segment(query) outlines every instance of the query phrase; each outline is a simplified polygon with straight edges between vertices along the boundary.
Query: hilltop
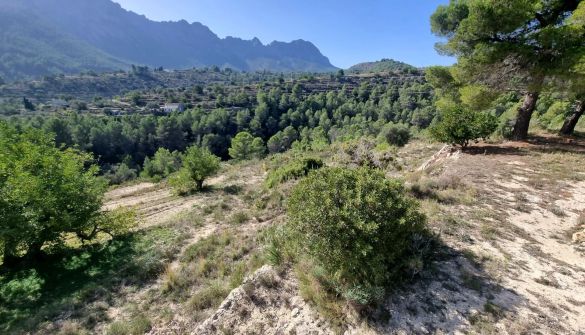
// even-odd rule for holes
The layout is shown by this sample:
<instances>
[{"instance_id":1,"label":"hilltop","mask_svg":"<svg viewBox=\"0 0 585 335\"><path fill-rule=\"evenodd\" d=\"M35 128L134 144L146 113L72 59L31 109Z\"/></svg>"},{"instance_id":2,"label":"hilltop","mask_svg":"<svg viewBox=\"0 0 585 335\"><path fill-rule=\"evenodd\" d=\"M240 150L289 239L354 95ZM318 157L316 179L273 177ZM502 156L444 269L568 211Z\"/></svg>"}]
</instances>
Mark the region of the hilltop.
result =
<instances>
[{"instance_id":1,"label":"hilltop","mask_svg":"<svg viewBox=\"0 0 585 335\"><path fill-rule=\"evenodd\" d=\"M405 73L418 74L421 72L420 69L406 63L390 59L383 59L379 61L369 62L365 62L354 65L350 67L347 71L350 73L379 73L383 72L390 73Z\"/></svg>"}]
</instances>

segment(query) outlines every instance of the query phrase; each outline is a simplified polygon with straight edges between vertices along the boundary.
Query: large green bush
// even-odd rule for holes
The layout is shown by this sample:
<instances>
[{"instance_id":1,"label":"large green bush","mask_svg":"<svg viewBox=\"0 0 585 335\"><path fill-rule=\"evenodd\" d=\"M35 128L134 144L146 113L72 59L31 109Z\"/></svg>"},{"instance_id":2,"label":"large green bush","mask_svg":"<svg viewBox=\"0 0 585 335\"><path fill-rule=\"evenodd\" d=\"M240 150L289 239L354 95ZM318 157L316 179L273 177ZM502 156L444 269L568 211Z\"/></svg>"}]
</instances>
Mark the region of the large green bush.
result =
<instances>
[{"instance_id":1,"label":"large green bush","mask_svg":"<svg viewBox=\"0 0 585 335\"><path fill-rule=\"evenodd\" d=\"M306 255L318 266L323 268L329 277L336 285L339 292L349 300L363 304L371 303L382 297L385 290L415 271L419 271L424 263L420 245L426 236L424 215L419 212L417 203L406 195L403 187L399 181L386 179L380 171L366 168L353 169L335 168L326 168L313 172L293 188L288 204L289 229L298 255Z\"/></svg>"},{"instance_id":2,"label":"large green bush","mask_svg":"<svg viewBox=\"0 0 585 335\"><path fill-rule=\"evenodd\" d=\"M220 158L212 154L209 150L197 146L193 146L188 148L183 157L183 165L179 171L170 177L169 182L177 194L187 194L194 191L200 191L203 187L204 180L211 176L215 175L218 171L220 167Z\"/></svg>"},{"instance_id":3,"label":"large green bush","mask_svg":"<svg viewBox=\"0 0 585 335\"><path fill-rule=\"evenodd\" d=\"M430 132L433 138L441 142L466 147L473 141L477 141L488 137L498 128L498 121L497 117L487 112L476 112L457 106L452 106L440 112L440 120L431 127Z\"/></svg>"}]
</instances>

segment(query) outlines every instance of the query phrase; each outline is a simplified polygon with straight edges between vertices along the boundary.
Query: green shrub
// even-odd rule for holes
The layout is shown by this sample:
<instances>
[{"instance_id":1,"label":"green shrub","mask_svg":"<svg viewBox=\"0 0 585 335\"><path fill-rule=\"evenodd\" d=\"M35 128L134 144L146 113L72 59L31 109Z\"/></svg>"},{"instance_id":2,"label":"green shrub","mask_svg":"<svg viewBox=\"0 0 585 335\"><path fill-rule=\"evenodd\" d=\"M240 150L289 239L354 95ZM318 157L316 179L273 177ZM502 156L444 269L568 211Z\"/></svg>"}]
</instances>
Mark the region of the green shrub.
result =
<instances>
[{"instance_id":1,"label":"green shrub","mask_svg":"<svg viewBox=\"0 0 585 335\"><path fill-rule=\"evenodd\" d=\"M36 302L41 297L44 280L40 278L35 270L28 270L19 275L18 277L11 280L4 284L0 288L0 301L4 304L24 304Z\"/></svg>"},{"instance_id":2,"label":"green shrub","mask_svg":"<svg viewBox=\"0 0 585 335\"><path fill-rule=\"evenodd\" d=\"M171 174L177 171L181 168L181 154L177 151L172 152L164 148L160 148L155 154L152 159L147 157L144 162L142 176L149 178L160 179L165 178Z\"/></svg>"},{"instance_id":3,"label":"green shrub","mask_svg":"<svg viewBox=\"0 0 585 335\"><path fill-rule=\"evenodd\" d=\"M105 176L108 181L110 185L119 185L125 182L136 179L137 175L136 170L129 167L124 163L120 163L122 164L115 165Z\"/></svg>"},{"instance_id":4,"label":"green shrub","mask_svg":"<svg viewBox=\"0 0 585 335\"><path fill-rule=\"evenodd\" d=\"M144 334L150 330L152 326L151 322L148 318L143 315L138 315L127 322L119 321L112 323L107 331L107 335L140 335Z\"/></svg>"},{"instance_id":5,"label":"green shrub","mask_svg":"<svg viewBox=\"0 0 585 335\"><path fill-rule=\"evenodd\" d=\"M400 182L387 179L377 170L361 168L355 170L339 168L326 168L313 172L293 188L288 204L289 227L292 233L290 237L296 246L298 255L307 255L316 265L324 269L330 279L335 282L337 291L355 303L364 304L375 302L383 296L384 290L406 277L411 278L413 272L420 271L420 264L424 262L424 249L419 241L426 241L425 218L418 210L418 203L405 195L405 190Z\"/></svg>"},{"instance_id":6,"label":"green shrub","mask_svg":"<svg viewBox=\"0 0 585 335\"><path fill-rule=\"evenodd\" d=\"M468 146L471 141L476 141L487 138L497 129L498 125L497 117L487 112L475 112L456 106L452 106L441 113L440 121L436 123L430 128L430 132L433 138L441 142L460 146L464 147Z\"/></svg>"},{"instance_id":7,"label":"green shrub","mask_svg":"<svg viewBox=\"0 0 585 335\"><path fill-rule=\"evenodd\" d=\"M401 147L407 144L411 136L409 128L403 124L394 124L392 123L385 126L381 131L379 136L385 140L389 144Z\"/></svg>"},{"instance_id":8,"label":"green shrub","mask_svg":"<svg viewBox=\"0 0 585 335\"><path fill-rule=\"evenodd\" d=\"M188 148L183 158L183 167L169 179L169 183L173 188L176 193L181 195L190 193L194 191L200 191L203 187L203 183L205 179L217 173L220 167L220 158L214 155L206 149L201 148L197 146L193 146Z\"/></svg>"},{"instance_id":9,"label":"green shrub","mask_svg":"<svg viewBox=\"0 0 585 335\"><path fill-rule=\"evenodd\" d=\"M300 158L302 159L297 159L278 168L274 170L269 173L266 179L266 185L270 188L287 181L300 178L306 176L310 171L315 170L322 168L324 164L322 160L317 158Z\"/></svg>"}]
</instances>

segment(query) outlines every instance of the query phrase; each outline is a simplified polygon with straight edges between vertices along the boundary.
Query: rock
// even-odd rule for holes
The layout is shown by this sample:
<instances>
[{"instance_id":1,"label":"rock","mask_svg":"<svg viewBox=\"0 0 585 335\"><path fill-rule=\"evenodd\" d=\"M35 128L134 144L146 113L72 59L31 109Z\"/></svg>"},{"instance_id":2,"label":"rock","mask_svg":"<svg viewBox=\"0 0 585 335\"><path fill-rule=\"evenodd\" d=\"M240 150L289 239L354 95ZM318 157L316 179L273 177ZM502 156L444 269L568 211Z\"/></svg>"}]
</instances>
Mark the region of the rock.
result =
<instances>
[{"instance_id":1,"label":"rock","mask_svg":"<svg viewBox=\"0 0 585 335\"><path fill-rule=\"evenodd\" d=\"M577 232L572 235L572 239L573 243L579 244L584 243L585 243L585 230L583 231Z\"/></svg>"}]
</instances>

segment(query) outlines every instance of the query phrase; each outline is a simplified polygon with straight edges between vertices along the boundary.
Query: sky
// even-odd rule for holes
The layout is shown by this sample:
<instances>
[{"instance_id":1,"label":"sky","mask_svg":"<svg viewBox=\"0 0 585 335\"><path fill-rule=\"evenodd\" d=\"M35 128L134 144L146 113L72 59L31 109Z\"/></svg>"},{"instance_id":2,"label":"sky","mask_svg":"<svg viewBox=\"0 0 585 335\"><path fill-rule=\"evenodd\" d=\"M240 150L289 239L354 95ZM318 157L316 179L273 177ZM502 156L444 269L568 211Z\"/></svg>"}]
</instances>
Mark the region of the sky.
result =
<instances>
[{"instance_id":1,"label":"sky","mask_svg":"<svg viewBox=\"0 0 585 335\"><path fill-rule=\"evenodd\" d=\"M175 21L183 19L189 22L200 22L208 27L220 37L232 36L247 39L258 37L265 45L275 40L288 42L299 38L313 42L320 50L337 67L346 68L361 62L391 58L417 66L440 65L449 65L455 61L451 58L438 55L434 48L435 43L440 40L430 32L430 17L438 5L447 4L447 0L273 0L114 0L124 8L145 16L156 21Z\"/></svg>"}]
</instances>

